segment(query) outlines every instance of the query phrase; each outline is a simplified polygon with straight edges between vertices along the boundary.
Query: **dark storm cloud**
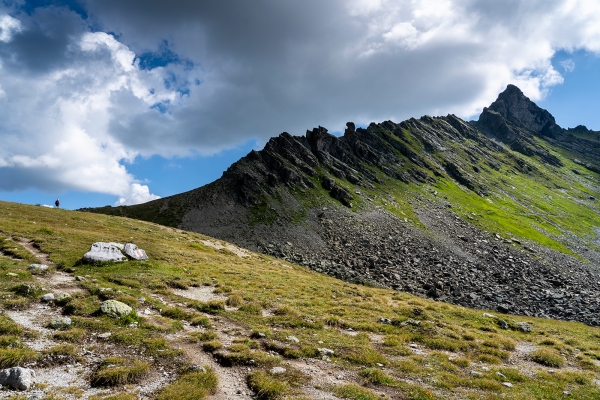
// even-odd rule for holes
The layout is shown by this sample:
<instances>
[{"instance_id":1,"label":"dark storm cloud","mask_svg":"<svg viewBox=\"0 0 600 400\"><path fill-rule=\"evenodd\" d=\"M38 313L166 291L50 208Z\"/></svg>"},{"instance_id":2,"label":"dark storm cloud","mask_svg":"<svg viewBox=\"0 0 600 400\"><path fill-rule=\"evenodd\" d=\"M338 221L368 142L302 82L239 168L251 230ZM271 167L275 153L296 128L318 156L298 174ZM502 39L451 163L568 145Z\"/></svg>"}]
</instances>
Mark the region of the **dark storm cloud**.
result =
<instances>
[{"instance_id":1,"label":"dark storm cloud","mask_svg":"<svg viewBox=\"0 0 600 400\"><path fill-rule=\"evenodd\" d=\"M37 74L47 72L52 69L63 68L70 63L69 47L87 28L80 15L64 7L51 6L32 10L31 15L20 15L20 20L23 27L21 31L15 34L9 43L0 43L0 55L6 67L22 70L26 70Z\"/></svg>"}]
</instances>

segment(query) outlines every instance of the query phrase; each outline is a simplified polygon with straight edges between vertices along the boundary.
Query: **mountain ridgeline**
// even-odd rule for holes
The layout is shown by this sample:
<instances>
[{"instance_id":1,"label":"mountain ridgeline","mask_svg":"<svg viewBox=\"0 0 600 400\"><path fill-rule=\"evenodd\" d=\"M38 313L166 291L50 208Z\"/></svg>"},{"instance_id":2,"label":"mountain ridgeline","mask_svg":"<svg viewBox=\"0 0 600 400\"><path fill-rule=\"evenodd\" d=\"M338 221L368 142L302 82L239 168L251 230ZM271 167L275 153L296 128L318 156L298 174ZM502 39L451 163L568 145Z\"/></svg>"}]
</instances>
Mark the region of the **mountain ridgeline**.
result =
<instances>
[{"instance_id":1,"label":"mountain ridgeline","mask_svg":"<svg viewBox=\"0 0 600 400\"><path fill-rule=\"evenodd\" d=\"M600 325L600 186L600 143L598 133L581 126L571 129L560 128L551 114L535 105L515 86L510 85L475 121L467 122L455 116L413 118L400 123L388 121L359 129L349 122L342 138L331 135L321 126L300 137L284 133L271 139L262 151L253 151L230 167L219 180L198 189L135 206L94 208L86 211L137 218L206 234L254 250L283 258L348 281L388 287L462 305L522 314L581 321L593 325Z\"/></svg>"}]
</instances>

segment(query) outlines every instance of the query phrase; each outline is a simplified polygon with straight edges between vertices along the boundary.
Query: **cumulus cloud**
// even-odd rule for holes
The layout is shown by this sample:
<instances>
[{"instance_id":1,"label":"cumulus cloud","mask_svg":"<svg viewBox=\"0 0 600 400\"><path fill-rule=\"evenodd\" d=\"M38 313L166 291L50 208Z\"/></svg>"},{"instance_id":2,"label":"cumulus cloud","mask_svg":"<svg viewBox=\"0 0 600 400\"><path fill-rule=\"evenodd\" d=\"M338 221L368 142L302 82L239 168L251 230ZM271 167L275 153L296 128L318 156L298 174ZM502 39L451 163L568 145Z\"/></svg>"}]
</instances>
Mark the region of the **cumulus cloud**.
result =
<instances>
[{"instance_id":1,"label":"cumulus cloud","mask_svg":"<svg viewBox=\"0 0 600 400\"><path fill-rule=\"evenodd\" d=\"M8 15L0 15L0 41L5 42L9 42L11 39L14 32L19 32L21 29L21 25L19 20L12 17Z\"/></svg>"},{"instance_id":2,"label":"cumulus cloud","mask_svg":"<svg viewBox=\"0 0 600 400\"><path fill-rule=\"evenodd\" d=\"M133 183L133 184L129 186L129 190L124 197L120 197L116 203L115 201L115 206L128 205L137 204L160 198L160 196L157 196L150 193L148 186L142 185L137 183Z\"/></svg>"},{"instance_id":3,"label":"cumulus cloud","mask_svg":"<svg viewBox=\"0 0 600 400\"><path fill-rule=\"evenodd\" d=\"M0 7L0 190L19 190L27 187L73 189L115 194L120 205L153 199L151 191L127 171L126 165L142 155L185 156L192 154L212 154L251 139L261 142L285 130L298 135L317 124L340 131L347 120L362 124L389 119L397 121L418 115L454 113L466 118L474 116L510 83L516 84L533 100L541 100L550 88L564 81L550 61L557 50L600 52L600 2L587 0L509 0L502 2L483 2L475 0L348 0L280 2L270 0L202 2L191 0L158 1L108 0L82 0L85 16L63 7L42 7L26 13L19 8ZM572 67L563 63L564 72Z\"/></svg>"}]
</instances>

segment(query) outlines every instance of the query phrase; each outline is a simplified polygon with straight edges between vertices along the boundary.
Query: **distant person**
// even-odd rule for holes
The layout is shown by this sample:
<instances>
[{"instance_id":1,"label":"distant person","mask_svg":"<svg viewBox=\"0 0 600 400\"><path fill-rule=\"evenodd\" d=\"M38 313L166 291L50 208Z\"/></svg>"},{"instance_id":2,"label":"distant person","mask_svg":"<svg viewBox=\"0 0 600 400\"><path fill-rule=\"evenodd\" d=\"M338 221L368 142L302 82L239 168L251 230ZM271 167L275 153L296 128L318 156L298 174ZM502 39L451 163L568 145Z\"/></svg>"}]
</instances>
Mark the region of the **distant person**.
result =
<instances>
[{"instance_id":1,"label":"distant person","mask_svg":"<svg viewBox=\"0 0 600 400\"><path fill-rule=\"evenodd\" d=\"M56 208L59 208L60 206L60 200L58 199L56 199L55 204Z\"/></svg>"}]
</instances>

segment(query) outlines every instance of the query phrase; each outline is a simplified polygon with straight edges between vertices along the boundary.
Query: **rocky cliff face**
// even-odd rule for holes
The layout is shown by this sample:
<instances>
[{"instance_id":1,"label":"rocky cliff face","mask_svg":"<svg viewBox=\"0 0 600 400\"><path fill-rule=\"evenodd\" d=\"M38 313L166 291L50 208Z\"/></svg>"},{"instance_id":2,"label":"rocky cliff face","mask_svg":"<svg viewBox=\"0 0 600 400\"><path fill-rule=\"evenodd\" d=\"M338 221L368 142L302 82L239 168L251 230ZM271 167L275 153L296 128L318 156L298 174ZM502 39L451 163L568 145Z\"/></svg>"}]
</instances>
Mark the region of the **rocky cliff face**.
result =
<instances>
[{"instance_id":1,"label":"rocky cliff face","mask_svg":"<svg viewBox=\"0 0 600 400\"><path fill-rule=\"evenodd\" d=\"M600 211L596 201L600 194L597 164L600 157L598 143L559 128L551 114L531 102L517 87L509 86L490 107L485 108L477 122L468 123L453 115L412 119L399 123L388 121L362 129L349 122L342 137L333 136L323 127L314 128L301 137L284 133L271 139L262 151L253 151L230 167L217 182L185 193L136 206L90 210L139 218L200 232L254 250L282 257L345 280L389 287L468 306L583 321L590 324L600 324L599 247L593 225L600 226ZM575 219L582 218L588 221L580 225Z\"/></svg>"}]
</instances>

